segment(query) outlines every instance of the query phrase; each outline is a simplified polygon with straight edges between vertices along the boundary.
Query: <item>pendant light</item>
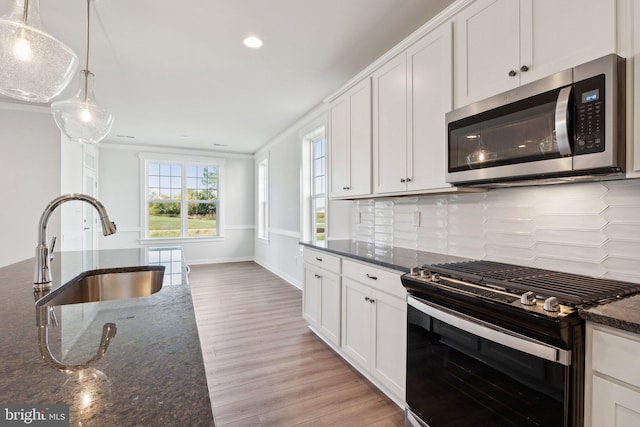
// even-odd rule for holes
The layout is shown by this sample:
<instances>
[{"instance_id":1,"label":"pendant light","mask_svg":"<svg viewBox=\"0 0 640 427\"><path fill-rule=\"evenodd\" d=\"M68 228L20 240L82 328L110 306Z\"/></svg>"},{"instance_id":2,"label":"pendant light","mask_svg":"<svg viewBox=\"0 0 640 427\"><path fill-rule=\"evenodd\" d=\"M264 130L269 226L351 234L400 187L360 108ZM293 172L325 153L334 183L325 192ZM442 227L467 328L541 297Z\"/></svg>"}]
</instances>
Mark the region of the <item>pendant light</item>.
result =
<instances>
[{"instance_id":1,"label":"pendant light","mask_svg":"<svg viewBox=\"0 0 640 427\"><path fill-rule=\"evenodd\" d=\"M76 71L78 64L78 57L70 48L47 33L44 29L40 20L39 11L39 0L15 0L13 9L10 13L0 17L0 94L23 101L44 103L49 101L60 93L69 83Z\"/></svg>"},{"instance_id":2,"label":"pendant light","mask_svg":"<svg viewBox=\"0 0 640 427\"><path fill-rule=\"evenodd\" d=\"M69 99L55 102L51 105L55 122L62 132L73 142L96 144L107 136L113 126L113 116L105 109L99 106L96 102L93 90L94 74L89 71L90 12L91 0L87 0L87 23L86 58L85 69L80 71L80 83L78 91L75 96Z\"/></svg>"}]
</instances>

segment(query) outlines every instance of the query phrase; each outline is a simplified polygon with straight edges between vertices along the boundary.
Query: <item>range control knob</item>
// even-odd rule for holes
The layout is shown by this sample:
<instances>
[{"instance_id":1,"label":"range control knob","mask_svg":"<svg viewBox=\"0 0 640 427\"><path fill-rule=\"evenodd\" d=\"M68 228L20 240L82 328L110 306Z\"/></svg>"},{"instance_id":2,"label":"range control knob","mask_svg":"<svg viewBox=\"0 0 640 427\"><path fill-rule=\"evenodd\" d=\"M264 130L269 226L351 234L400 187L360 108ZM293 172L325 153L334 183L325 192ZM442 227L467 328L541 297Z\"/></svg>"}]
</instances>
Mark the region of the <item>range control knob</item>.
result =
<instances>
[{"instance_id":1,"label":"range control knob","mask_svg":"<svg viewBox=\"0 0 640 427\"><path fill-rule=\"evenodd\" d=\"M431 273L431 277L430 280L435 283L438 283L440 281L440 277L439 274L435 273Z\"/></svg>"},{"instance_id":2,"label":"range control knob","mask_svg":"<svg viewBox=\"0 0 640 427\"><path fill-rule=\"evenodd\" d=\"M536 299L534 293L530 291L529 291L522 294L521 297L520 301L522 305L528 306L532 306L536 304Z\"/></svg>"},{"instance_id":3,"label":"range control knob","mask_svg":"<svg viewBox=\"0 0 640 427\"><path fill-rule=\"evenodd\" d=\"M559 312L560 310L559 303L556 297L548 297L544 302L544 303L543 307L545 311L552 312Z\"/></svg>"}]
</instances>

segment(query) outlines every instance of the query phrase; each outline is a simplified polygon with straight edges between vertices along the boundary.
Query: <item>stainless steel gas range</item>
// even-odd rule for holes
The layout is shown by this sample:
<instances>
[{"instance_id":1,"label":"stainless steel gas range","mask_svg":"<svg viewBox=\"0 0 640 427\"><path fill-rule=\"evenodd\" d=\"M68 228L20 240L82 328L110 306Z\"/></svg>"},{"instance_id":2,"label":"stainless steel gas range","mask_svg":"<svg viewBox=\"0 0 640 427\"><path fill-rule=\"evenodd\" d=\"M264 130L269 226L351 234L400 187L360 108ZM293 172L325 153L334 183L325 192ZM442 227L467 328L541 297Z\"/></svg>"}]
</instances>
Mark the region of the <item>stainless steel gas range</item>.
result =
<instances>
[{"instance_id":1,"label":"stainless steel gas range","mask_svg":"<svg viewBox=\"0 0 640 427\"><path fill-rule=\"evenodd\" d=\"M406 400L407 404L406 426L452 427L489 426L537 426L552 427L583 426L584 326L577 309L640 292L640 285L487 261L469 261L425 266L402 276L402 283L408 291L407 366Z\"/></svg>"}]
</instances>

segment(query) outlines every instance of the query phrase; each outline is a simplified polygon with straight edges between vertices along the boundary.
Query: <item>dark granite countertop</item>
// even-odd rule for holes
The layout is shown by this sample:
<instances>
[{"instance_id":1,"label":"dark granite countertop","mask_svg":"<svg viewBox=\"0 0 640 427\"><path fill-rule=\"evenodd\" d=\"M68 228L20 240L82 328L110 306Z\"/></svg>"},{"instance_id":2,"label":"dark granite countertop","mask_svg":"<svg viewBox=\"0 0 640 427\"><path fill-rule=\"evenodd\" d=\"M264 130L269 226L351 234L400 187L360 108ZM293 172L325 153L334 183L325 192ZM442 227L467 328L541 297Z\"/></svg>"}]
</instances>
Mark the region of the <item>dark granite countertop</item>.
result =
<instances>
[{"instance_id":1,"label":"dark granite countertop","mask_svg":"<svg viewBox=\"0 0 640 427\"><path fill-rule=\"evenodd\" d=\"M104 355L87 368L76 371L63 371L55 368L42 358L39 347L34 298L32 287L34 260L30 259L0 269L0 404L67 404L70 408L70 426L133 426L150 425L183 426L213 426L213 419L191 295L180 248L150 248L83 252L63 252L57 254L52 266L54 288L66 283L84 271L157 264L166 265L163 288L153 295L137 298L67 305L54 308L58 325L48 325L51 354L64 364L73 365L83 363L96 355L105 323L115 323L117 330Z\"/></svg>"},{"instance_id":2,"label":"dark granite countertop","mask_svg":"<svg viewBox=\"0 0 640 427\"><path fill-rule=\"evenodd\" d=\"M635 333L640 333L640 294L631 296L606 304L596 306L586 309L580 311L580 316L584 319L596 323Z\"/></svg>"},{"instance_id":3,"label":"dark granite countertop","mask_svg":"<svg viewBox=\"0 0 640 427\"><path fill-rule=\"evenodd\" d=\"M458 257L409 249L379 245L353 240L330 240L315 243L302 241L300 244L307 247L366 262L400 271L408 272L413 267L429 264L463 261L468 259ZM613 302L579 310L581 318L597 323L640 334L640 294Z\"/></svg>"},{"instance_id":4,"label":"dark granite countertop","mask_svg":"<svg viewBox=\"0 0 640 427\"><path fill-rule=\"evenodd\" d=\"M425 264L433 264L468 260L464 258L410 249L373 244L354 240L329 240L314 243L302 241L300 244L310 248L324 251L338 255L358 260L368 262L380 266L400 271L407 272L413 267L419 267Z\"/></svg>"}]
</instances>

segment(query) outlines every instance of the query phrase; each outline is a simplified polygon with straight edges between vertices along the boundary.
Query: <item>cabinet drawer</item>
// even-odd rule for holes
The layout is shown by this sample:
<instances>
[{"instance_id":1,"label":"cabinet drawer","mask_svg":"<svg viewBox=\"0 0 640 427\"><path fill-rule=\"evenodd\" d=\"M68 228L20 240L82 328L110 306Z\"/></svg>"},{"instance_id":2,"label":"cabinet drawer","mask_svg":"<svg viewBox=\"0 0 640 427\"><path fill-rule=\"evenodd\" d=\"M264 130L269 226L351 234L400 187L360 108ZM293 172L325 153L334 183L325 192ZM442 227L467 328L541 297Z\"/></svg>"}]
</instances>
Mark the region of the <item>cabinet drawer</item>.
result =
<instances>
[{"instance_id":1,"label":"cabinet drawer","mask_svg":"<svg viewBox=\"0 0 640 427\"><path fill-rule=\"evenodd\" d=\"M310 264L324 269L335 273L340 274L340 265L341 259L337 256L331 255L325 252L312 250L305 247L303 255L304 261Z\"/></svg>"},{"instance_id":2,"label":"cabinet drawer","mask_svg":"<svg viewBox=\"0 0 640 427\"><path fill-rule=\"evenodd\" d=\"M611 333L594 328L592 338L593 338L592 351L592 369L599 372L635 386L640 387L640 368L638 365L638 356L640 353L640 337L618 331Z\"/></svg>"},{"instance_id":3,"label":"cabinet drawer","mask_svg":"<svg viewBox=\"0 0 640 427\"><path fill-rule=\"evenodd\" d=\"M397 296L404 299L406 296L406 290L402 285L400 277L402 273L374 267L369 264L359 263L344 259L343 262L343 276L352 279L389 294Z\"/></svg>"}]
</instances>

